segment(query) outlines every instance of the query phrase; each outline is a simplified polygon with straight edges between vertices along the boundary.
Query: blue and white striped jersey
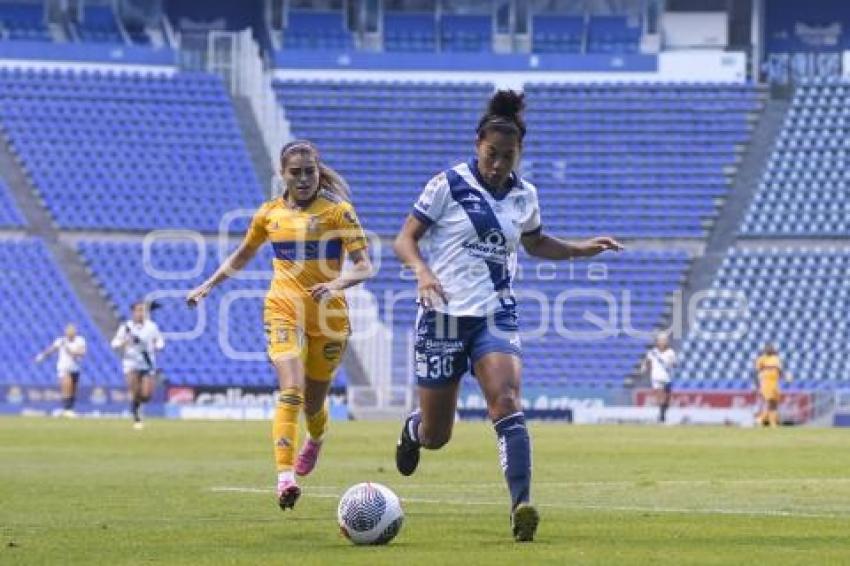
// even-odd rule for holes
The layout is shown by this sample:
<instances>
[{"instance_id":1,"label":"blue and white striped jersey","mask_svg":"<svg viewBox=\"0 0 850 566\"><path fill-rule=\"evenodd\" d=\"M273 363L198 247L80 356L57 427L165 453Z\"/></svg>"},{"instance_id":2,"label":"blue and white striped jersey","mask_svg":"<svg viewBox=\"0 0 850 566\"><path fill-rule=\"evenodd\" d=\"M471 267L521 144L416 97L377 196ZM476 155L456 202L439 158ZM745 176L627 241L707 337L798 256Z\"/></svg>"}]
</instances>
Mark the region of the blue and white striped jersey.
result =
<instances>
[{"instance_id":1,"label":"blue and white striped jersey","mask_svg":"<svg viewBox=\"0 0 850 566\"><path fill-rule=\"evenodd\" d=\"M454 316L484 316L501 308L514 307L515 301L512 291L512 283L517 267L517 252L521 236L537 232L542 229L536 188L515 174L511 176L512 186L501 198L497 198L485 188L485 184L478 174L477 163L475 159L442 172L431 179L414 206L413 215L429 226L426 251L430 267L442 285L449 299L448 304L435 305L436 310Z\"/></svg>"}]
</instances>

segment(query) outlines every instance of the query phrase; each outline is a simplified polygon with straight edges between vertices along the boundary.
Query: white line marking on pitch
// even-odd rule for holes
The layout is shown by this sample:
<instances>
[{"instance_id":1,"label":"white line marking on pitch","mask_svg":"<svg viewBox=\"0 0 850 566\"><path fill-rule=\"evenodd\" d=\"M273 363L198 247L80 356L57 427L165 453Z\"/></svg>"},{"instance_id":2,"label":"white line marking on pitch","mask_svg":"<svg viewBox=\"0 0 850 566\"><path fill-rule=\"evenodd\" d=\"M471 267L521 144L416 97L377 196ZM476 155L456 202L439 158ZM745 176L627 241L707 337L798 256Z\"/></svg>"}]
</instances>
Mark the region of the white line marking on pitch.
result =
<instances>
[{"instance_id":1,"label":"white line marking on pitch","mask_svg":"<svg viewBox=\"0 0 850 566\"><path fill-rule=\"evenodd\" d=\"M727 508L686 508L651 506L619 506L576 504L537 503L538 507L561 509L661 513L688 514L751 516L793 517L798 518L850 518L849 514L833 513L815 513L759 509L739 510ZM507 507L506 500L492 501L453 499L441 499L409 497L401 497L402 502L411 503L468 506L496 506ZM338 499L341 495L339 488L330 486L313 486L303 493L308 497L326 499ZM229 486L211 487L210 491L218 493L238 493L267 494L274 493L274 488L262 488ZM311 493L312 489L326 490L333 489L337 493ZM423 487L429 486L419 484Z\"/></svg>"},{"instance_id":2,"label":"white line marking on pitch","mask_svg":"<svg viewBox=\"0 0 850 566\"><path fill-rule=\"evenodd\" d=\"M675 480L661 480L641 479L626 481L621 480L607 481L534 481L533 486L568 487L646 487L672 485L711 485L720 486L724 484L733 485L745 484L774 485L819 483L850 483L850 477L836 478L824 478L811 477L807 478L776 478L754 479L749 478ZM455 489L461 491L472 489L489 489L505 486L504 482L484 482L471 484L458 483L448 484L411 484L404 487L407 489ZM331 490L338 491L345 488L335 485L309 486L310 490ZM226 488L212 488L215 490L226 491Z\"/></svg>"}]
</instances>

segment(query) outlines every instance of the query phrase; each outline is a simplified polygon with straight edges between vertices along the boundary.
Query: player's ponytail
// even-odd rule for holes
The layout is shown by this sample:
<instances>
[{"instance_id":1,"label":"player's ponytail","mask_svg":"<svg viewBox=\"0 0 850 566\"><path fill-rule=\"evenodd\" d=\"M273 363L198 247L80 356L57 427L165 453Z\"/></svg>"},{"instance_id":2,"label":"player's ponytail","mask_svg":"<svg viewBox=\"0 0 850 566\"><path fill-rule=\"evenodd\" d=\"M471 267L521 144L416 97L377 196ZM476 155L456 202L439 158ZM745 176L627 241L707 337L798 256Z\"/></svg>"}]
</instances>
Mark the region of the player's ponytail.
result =
<instances>
[{"instance_id":1,"label":"player's ponytail","mask_svg":"<svg viewBox=\"0 0 850 566\"><path fill-rule=\"evenodd\" d=\"M343 200L351 202L351 192L348 184L342 176L332 168L319 161L319 185L320 189L324 189L336 195Z\"/></svg>"},{"instance_id":2,"label":"player's ponytail","mask_svg":"<svg viewBox=\"0 0 850 566\"><path fill-rule=\"evenodd\" d=\"M525 107L524 94L511 90L498 90L489 100L485 114L480 118L477 129L477 139L482 140L488 132L495 131L510 135L516 135L521 146L526 130L523 114Z\"/></svg>"},{"instance_id":3,"label":"player's ponytail","mask_svg":"<svg viewBox=\"0 0 850 566\"><path fill-rule=\"evenodd\" d=\"M350 202L351 198L351 193L349 185L341 175L321 161L319 151L313 143L307 140L295 140L284 145L280 154L280 165L284 169L286 160L289 156L295 153L301 153L312 155L318 164L319 170L319 190L327 190L342 199ZM286 194L286 189L284 189L284 197Z\"/></svg>"}]
</instances>

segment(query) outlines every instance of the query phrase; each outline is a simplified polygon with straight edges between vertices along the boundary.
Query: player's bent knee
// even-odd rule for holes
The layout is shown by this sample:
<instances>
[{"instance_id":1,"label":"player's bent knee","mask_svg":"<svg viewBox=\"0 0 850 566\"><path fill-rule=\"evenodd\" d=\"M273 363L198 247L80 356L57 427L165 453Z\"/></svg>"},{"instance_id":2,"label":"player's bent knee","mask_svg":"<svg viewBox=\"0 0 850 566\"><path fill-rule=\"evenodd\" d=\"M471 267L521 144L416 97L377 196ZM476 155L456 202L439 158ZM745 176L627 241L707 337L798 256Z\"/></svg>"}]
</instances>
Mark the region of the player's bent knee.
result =
<instances>
[{"instance_id":1,"label":"player's bent knee","mask_svg":"<svg viewBox=\"0 0 850 566\"><path fill-rule=\"evenodd\" d=\"M495 421L515 413L521 411L520 405L519 396L516 392L504 392L494 399L488 408L489 415L491 420Z\"/></svg>"}]
</instances>

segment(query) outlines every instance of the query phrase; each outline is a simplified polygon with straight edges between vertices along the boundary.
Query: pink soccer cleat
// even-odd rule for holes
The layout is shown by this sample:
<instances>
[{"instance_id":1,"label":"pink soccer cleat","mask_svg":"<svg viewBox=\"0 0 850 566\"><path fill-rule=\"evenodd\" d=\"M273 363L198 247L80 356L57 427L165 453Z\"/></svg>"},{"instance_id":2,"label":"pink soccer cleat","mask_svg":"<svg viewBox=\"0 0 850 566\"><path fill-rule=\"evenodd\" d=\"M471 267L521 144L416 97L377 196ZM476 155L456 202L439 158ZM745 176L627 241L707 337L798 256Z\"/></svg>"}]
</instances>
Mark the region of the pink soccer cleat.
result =
<instances>
[{"instance_id":1,"label":"pink soccer cleat","mask_svg":"<svg viewBox=\"0 0 850 566\"><path fill-rule=\"evenodd\" d=\"M317 462L322 444L310 438L308 438L298 455L294 468L296 474L300 476L305 476L311 473Z\"/></svg>"},{"instance_id":2,"label":"pink soccer cleat","mask_svg":"<svg viewBox=\"0 0 850 566\"><path fill-rule=\"evenodd\" d=\"M294 506L301 494L301 490L297 484L292 480L279 480L277 487L278 502L281 510L294 509Z\"/></svg>"}]
</instances>

